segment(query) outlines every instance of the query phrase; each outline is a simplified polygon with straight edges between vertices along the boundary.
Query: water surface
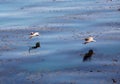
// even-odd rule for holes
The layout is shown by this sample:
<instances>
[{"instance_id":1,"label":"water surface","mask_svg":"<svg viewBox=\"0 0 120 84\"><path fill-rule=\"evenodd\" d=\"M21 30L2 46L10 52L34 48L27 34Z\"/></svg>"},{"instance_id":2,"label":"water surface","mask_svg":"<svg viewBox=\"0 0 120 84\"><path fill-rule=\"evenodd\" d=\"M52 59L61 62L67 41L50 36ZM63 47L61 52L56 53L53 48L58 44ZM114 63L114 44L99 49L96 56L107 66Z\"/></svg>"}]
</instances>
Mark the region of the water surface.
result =
<instances>
[{"instance_id":1,"label":"water surface","mask_svg":"<svg viewBox=\"0 0 120 84\"><path fill-rule=\"evenodd\" d=\"M120 11L118 11L120 1L118 0L109 1L109 0L77 0L29 0L25 1L17 0L0 0L0 83L3 84L33 84L33 83L38 84L95 84L99 82L99 84L113 84L112 78L116 80L118 84L120 83L120 66L119 68L120 62L120 56L119 58L120 52L120 36ZM83 62L83 58L85 53L86 53L91 49L96 53L92 56L90 61ZM84 38L90 36L90 35L94 36L97 42L90 43L84 46ZM34 46L36 42L40 42L41 47L33 50L29 53L29 47ZM40 36L29 39L29 33L33 31L34 32L39 32Z\"/></svg>"}]
</instances>

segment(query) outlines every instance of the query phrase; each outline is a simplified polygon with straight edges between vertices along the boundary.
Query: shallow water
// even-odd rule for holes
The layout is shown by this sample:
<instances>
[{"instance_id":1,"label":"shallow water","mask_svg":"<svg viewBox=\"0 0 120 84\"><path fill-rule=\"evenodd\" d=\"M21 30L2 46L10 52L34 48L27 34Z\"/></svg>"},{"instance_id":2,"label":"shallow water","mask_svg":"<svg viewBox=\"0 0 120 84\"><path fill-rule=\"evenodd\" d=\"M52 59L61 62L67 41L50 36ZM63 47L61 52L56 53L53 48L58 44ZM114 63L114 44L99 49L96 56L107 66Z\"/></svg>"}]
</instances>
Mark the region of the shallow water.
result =
<instances>
[{"instance_id":1,"label":"shallow water","mask_svg":"<svg viewBox=\"0 0 120 84\"><path fill-rule=\"evenodd\" d=\"M120 52L120 15L118 10L120 1L118 0L108 1L110 0L100 0L102 1L94 0L55 0L57 1L51 0L29 0L25 1L17 0L0 0L0 59L0 84L30 84L34 83L37 84L72 84L70 83L77 84L95 84L99 82L99 84L111 84L113 83L112 79L115 79L118 84L120 83L119 77L120 79L120 56L119 58ZM91 48L94 52L94 55L92 56L90 61L83 62L83 57ZM84 38L90 35L94 36L97 42L90 43L84 46ZM29 33L33 31L38 31L40 34L40 36L29 39ZM41 46L40 48L34 49L29 52L29 48L35 45L36 42L40 42Z\"/></svg>"}]
</instances>

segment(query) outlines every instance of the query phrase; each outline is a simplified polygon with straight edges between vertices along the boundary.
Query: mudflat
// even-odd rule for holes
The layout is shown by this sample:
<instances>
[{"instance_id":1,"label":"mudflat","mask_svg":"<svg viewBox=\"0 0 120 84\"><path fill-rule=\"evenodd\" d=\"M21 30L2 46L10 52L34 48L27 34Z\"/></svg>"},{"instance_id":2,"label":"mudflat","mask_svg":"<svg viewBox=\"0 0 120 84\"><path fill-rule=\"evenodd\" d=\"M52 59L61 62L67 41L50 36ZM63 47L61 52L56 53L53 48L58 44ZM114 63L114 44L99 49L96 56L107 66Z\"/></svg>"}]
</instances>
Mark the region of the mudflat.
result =
<instances>
[{"instance_id":1,"label":"mudflat","mask_svg":"<svg viewBox=\"0 0 120 84\"><path fill-rule=\"evenodd\" d=\"M0 84L120 84L120 10L119 6L120 0L30 0L26 1L18 0L0 0ZM84 38L88 37L92 35L97 42L92 42L87 44L83 44L84 42ZM40 35L29 39L30 32L39 32ZM92 54L89 52L92 51Z\"/></svg>"}]
</instances>

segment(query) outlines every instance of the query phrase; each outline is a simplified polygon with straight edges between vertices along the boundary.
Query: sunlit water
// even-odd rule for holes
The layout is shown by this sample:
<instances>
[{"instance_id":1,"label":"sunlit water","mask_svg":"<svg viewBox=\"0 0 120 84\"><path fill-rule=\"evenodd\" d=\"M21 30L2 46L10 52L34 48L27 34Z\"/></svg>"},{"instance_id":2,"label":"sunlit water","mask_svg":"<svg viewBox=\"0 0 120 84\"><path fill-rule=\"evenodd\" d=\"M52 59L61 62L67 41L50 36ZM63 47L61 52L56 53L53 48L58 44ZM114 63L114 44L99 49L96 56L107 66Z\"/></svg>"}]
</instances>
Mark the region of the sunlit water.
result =
<instances>
[{"instance_id":1,"label":"sunlit water","mask_svg":"<svg viewBox=\"0 0 120 84\"><path fill-rule=\"evenodd\" d=\"M68 84L72 83L81 84L79 83L86 84L96 84L100 81L100 84L112 84L112 78L116 78L116 80L120 77L116 72L120 73L120 68L118 67L120 64L120 56L119 58L120 50L120 11L118 11L120 1L118 0L108 1L110 0L50 0L25 0L27 1L19 0L0 0L0 84L30 84L35 82L37 84ZM85 53L87 53L91 48L95 53L90 61L86 62L83 62L83 57ZM90 35L94 36L97 42L90 43L84 46L84 38ZM39 31L40 35L29 40L29 34L33 31ZM41 46L40 48L29 51L30 47L35 45L36 42L40 42ZM117 59L117 63L115 62Z\"/></svg>"}]
</instances>

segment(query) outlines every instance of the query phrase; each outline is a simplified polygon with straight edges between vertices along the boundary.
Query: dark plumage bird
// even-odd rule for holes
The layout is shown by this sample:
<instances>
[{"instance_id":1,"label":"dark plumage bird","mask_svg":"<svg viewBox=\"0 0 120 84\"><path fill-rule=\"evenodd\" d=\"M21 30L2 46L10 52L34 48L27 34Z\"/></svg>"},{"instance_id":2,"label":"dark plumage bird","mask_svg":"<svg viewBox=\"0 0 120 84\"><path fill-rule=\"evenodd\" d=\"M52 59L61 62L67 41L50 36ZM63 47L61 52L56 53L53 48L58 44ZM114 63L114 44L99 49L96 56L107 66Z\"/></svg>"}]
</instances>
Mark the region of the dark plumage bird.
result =
<instances>
[{"instance_id":1,"label":"dark plumage bird","mask_svg":"<svg viewBox=\"0 0 120 84\"><path fill-rule=\"evenodd\" d=\"M37 42L36 45L29 48L29 53L30 51L30 50L35 49L40 47L40 42Z\"/></svg>"},{"instance_id":2,"label":"dark plumage bird","mask_svg":"<svg viewBox=\"0 0 120 84\"><path fill-rule=\"evenodd\" d=\"M90 49L89 52L84 55L83 61L85 61L90 60L92 56L94 53L92 49Z\"/></svg>"}]
</instances>

